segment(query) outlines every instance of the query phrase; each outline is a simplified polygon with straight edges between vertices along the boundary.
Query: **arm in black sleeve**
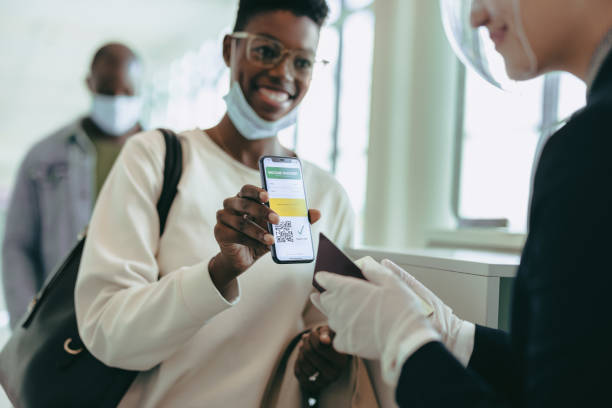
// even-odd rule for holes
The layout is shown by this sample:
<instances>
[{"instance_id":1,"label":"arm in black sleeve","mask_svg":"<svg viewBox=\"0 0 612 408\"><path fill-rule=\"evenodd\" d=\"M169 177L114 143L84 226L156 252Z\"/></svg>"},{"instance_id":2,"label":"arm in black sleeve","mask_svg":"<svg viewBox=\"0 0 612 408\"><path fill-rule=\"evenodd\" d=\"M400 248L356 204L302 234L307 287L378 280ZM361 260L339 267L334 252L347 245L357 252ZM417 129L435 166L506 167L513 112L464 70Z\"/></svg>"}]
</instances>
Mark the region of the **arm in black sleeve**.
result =
<instances>
[{"instance_id":1,"label":"arm in black sleeve","mask_svg":"<svg viewBox=\"0 0 612 408\"><path fill-rule=\"evenodd\" d=\"M431 342L417 350L404 364L396 391L396 399L400 408L411 408L430 407L441 408L451 407L455 408L506 407L510 405L503 397L495 393L493 389L472 370L464 368L448 351L440 342Z\"/></svg>"},{"instance_id":2,"label":"arm in black sleeve","mask_svg":"<svg viewBox=\"0 0 612 408\"><path fill-rule=\"evenodd\" d=\"M469 362L468 368L477 374L491 387L498 393L512 399L518 386L518 369L511 345L510 337L508 333L503 331L482 326L476 325L476 329L473 353Z\"/></svg>"},{"instance_id":3,"label":"arm in black sleeve","mask_svg":"<svg viewBox=\"0 0 612 408\"><path fill-rule=\"evenodd\" d=\"M398 401L401 407L422 406L442 407L447 406L505 406L513 397L513 392L519 387L515 360L512 356L509 336L506 332L477 325L473 353L466 371L440 343L430 343L415 353L405 364L397 390ZM427 377L427 382L421 379ZM420 391L415 393L415 388Z\"/></svg>"}]
</instances>

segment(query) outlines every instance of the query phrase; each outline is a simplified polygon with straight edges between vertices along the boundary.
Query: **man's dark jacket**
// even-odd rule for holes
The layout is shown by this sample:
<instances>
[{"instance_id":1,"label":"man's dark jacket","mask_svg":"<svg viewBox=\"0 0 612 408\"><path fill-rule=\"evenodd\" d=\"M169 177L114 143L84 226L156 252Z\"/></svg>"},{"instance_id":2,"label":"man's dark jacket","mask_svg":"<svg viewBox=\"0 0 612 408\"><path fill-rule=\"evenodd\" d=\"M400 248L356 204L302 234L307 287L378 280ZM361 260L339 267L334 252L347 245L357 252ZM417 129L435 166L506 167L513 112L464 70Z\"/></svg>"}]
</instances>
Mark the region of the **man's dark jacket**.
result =
<instances>
[{"instance_id":1,"label":"man's dark jacket","mask_svg":"<svg viewBox=\"0 0 612 408\"><path fill-rule=\"evenodd\" d=\"M587 97L587 106L575 114L568 123L548 140L541 154L534 181L528 234L514 288L510 333L477 326L473 355L466 370L440 343L430 343L422 347L405 362L396 392L397 400L401 408L436 407L612 407L612 53L600 68Z\"/></svg>"}]
</instances>

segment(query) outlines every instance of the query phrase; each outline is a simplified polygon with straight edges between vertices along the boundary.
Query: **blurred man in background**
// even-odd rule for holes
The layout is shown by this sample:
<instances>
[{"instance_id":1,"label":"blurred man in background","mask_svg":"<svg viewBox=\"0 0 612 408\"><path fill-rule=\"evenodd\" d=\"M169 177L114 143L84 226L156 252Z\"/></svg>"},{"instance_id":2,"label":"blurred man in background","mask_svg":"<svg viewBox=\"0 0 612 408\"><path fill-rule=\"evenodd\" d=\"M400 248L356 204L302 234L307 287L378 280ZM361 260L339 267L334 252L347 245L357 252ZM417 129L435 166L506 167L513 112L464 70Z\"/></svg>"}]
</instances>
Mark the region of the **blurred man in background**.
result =
<instances>
[{"instance_id":1,"label":"blurred man in background","mask_svg":"<svg viewBox=\"0 0 612 408\"><path fill-rule=\"evenodd\" d=\"M128 137L142 130L139 121L141 113L142 102L137 90L142 74L141 63L132 50L120 43L110 43L101 47L94 55L86 82L92 94L92 104L89 114L76 120L34 145L27 154L20 167L8 208L2 252L3 284L11 328L15 326L36 293L57 264L69 252L79 233L88 223L97 196L121 148Z\"/></svg>"}]
</instances>

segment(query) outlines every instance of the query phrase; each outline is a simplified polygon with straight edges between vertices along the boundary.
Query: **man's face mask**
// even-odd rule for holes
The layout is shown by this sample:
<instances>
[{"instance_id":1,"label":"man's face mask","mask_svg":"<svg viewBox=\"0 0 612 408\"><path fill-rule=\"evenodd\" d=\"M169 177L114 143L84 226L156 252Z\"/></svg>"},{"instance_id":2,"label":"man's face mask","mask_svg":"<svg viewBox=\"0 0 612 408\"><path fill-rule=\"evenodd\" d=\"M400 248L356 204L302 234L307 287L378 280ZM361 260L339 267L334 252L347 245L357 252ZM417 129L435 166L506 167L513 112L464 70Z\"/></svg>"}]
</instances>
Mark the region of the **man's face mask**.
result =
<instances>
[{"instance_id":1,"label":"man's face mask","mask_svg":"<svg viewBox=\"0 0 612 408\"><path fill-rule=\"evenodd\" d=\"M106 133L113 136L120 136L126 133L134 127L140 119L142 108L142 98L139 96L133 96L121 95L113 96L98 94L93 94L91 113L91 118L98 127Z\"/></svg>"}]
</instances>

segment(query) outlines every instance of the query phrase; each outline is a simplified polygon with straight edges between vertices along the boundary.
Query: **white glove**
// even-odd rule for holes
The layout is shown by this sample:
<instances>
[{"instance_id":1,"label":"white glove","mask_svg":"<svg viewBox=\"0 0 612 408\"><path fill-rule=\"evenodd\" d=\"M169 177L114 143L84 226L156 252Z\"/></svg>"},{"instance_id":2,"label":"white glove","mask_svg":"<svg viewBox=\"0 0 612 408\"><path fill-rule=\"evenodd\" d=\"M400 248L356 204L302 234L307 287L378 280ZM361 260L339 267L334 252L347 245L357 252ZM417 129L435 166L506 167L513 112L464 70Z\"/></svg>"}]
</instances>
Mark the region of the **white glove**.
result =
<instances>
[{"instance_id":1,"label":"white glove","mask_svg":"<svg viewBox=\"0 0 612 408\"><path fill-rule=\"evenodd\" d=\"M466 367L473 352L475 333L475 324L461 319L454 315L452 309L445 304L433 293L407 272L391 261L386 259L380 263L390 270L405 283L421 298L433 307L433 313L429 318L431 323L441 336L444 344L451 353Z\"/></svg>"},{"instance_id":2,"label":"white glove","mask_svg":"<svg viewBox=\"0 0 612 408\"><path fill-rule=\"evenodd\" d=\"M419 297L390 270L382 266L368 256L359 262L363 273L369 281L323 272L316 273L316 281L327 290L323 294L311 294L311 300L328 318L328 324L336 333L333 343L335 349L340 352L357 355L364 358L381 360L383 378L390 386L396 386L404 362L423 345L432 341L440 341L441 337L430 323Z\"/></svg>"}]
</instances>

